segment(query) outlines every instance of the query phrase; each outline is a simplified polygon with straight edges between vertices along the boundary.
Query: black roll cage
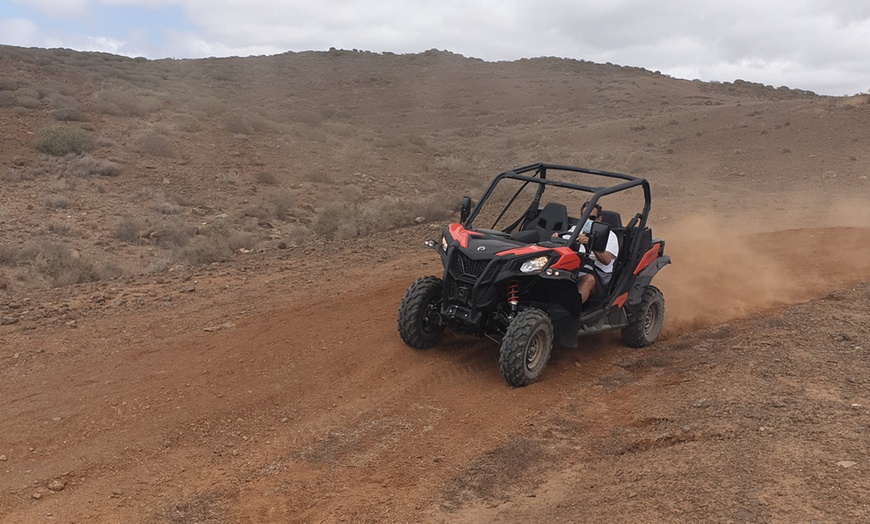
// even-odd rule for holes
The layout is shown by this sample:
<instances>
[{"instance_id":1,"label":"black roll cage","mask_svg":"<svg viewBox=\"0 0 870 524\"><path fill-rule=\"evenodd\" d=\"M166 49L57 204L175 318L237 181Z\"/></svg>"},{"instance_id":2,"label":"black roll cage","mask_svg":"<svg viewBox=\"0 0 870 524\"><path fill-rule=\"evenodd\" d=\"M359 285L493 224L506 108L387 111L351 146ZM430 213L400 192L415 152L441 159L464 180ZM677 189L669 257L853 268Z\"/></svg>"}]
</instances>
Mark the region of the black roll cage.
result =
<instances>
[{"instance_id":1,"label":"black roll cage","mask_svg":"<svg viewBox=\"0 0 870 524\"><path fill-rule=\"evenodd\" d=\"M647 180L620 173L568 166L540 163L530 165L500 173L492 181L478 203L463 223L463 227L469 229L479 211L491 195L500 180L507 178L526 182L507 203L496 221L498 222L522 190L529 182L539 185L530 207L537 208L546 187L552 186L592 193L588 206L579 219L579 223L583 224L601 197L639 186L643 188L644 196L644 204L642 212L638 215L640 222L639 226L641 230L645 229L651 204L650 186ZM590 186L546 178L548 171L570 172L600 176L624 181L610 186ZM571 234L568 245L573 245L582 228L577 227ZM525 175L529 172L534 172L531 176Z\"/></svg>"}]
</instances>

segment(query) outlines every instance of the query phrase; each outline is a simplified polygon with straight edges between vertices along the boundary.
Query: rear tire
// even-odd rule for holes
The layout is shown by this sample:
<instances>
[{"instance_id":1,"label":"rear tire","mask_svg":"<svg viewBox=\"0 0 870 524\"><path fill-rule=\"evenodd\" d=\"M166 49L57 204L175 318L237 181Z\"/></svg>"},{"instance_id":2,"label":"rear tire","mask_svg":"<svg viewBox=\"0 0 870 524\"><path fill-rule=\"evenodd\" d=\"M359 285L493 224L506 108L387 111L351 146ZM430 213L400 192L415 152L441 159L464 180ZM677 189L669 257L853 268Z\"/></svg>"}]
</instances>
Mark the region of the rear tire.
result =
<instances>
[{"instance_id":1,"label":"rear tire","mask_svg":"<svg viewBox=\"0 0 870 524\"><path fill-rule=\"evenodd\" d=\"M440 311L442 299L442 279L430 276L421 278L410 285L402 299L398 313L398 330L402 339L408 346L418 349L426 349L435 345L443 332L443 327L440 322Z\"/></svg>"},{"instance_id":2,"label":"rear tire","mask_svg":"<svg viewBox=\"0 0 870 524\"><path fill-rule=\"evenodd\" d=\"M662 328L665 308L663 293L654 286L649 286L644 292L641 302L627 327L623 328L621 332L624 344L630 347L638 348L647 346L655 342Z\"/></svg>"},{"instance_id":3,"label":"rear tire","mask_svg":"<svg viewBox=\"0 0 870 524\"><path fill-rule=\"evenodd\" d=\"M554 339L552 323L548 315L543 311L534 308L521 311L513 319L507 329L501 344L499 364L502 376L512 387L523 387L537 380L543 372L551 353Z\"/></svg>"}]
</instances>

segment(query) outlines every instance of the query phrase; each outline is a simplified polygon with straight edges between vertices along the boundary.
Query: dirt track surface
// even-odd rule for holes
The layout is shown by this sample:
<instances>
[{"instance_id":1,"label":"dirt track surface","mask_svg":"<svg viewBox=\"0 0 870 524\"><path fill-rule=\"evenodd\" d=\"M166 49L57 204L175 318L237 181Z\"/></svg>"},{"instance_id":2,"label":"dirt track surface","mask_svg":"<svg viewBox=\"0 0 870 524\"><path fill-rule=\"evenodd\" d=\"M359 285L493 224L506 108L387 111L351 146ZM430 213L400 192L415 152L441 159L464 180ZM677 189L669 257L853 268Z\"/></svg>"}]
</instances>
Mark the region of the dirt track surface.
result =
<instances>
[{"instance_id":1,"label":"dirt track surface","mask_svg":"<svg viewBox=\"0 0 870 524\"><path fill-rule=\"evenodd\" d=\"M438 271L429 251L411 252L376 272L365 266L366 255L350 255L346 266L321 285L290 285L293 259L252 264L249 271L216 269L149 287L148 307L78 307L77 327L59 326L36 330L4 325L3 342L17 352L3 357L0 395L4 400L0 501L3 522L515 522L625 521L663 522L866 521L870 516L867 476L869 405L867 352L870 287L857 281L868 278L869 229L818 230L834 242L854 241L850 266L806 294L810 302L765 311L761 317L700 327L696 318L669 318L671 328L687 330L640 351L623 348L615 334L588 337L578 349L557 349L541 382L520 390L507 387L499 376L494 343L452 334L436 349L419 352L403 346L395 331L396 306L407 284L417 276ZM791 281L818 273L825 263L802 257L794 239L806 232L784 231L746 239L763 245ZM97 287L81 294L114 300L111 289ZM662 280L667 300L677 303L684 297ZM431 227L404 232L414 240L432 234ZM143 298L130 283L123 296ZM719 305L741 301L722 295ZM820 290L836 283L835 293Z\"/></svg>"},{"instance_id":2,"label":"dirt track surface","mask_svg":"<svg viewBox=\"0 0 870 524\"><path fill-rule=\"evenodd\" d=\"M837 98L740 81L713 84L676 79L634 68L549 58L491 64L439 51L405 55L337 51L226 59L148 61L65 50L0 48L0 523L114 523L409 522L735 522L870 523L870 184L870 95ZM465 193L476 197L496 172L539 161L627 172L649 179L654 197L649 222L674 262L655 277L667 301L663 336L648 349L628 350L615 332L584 338L577 349L557 348L539 383L511 390L499 376L495 343L449 333L437 347L423 352L404 347L395 328L401 294L415 278L442 272L434 254L419 247L457 217L455 205ZM85 130L94 148L81 156L53 157L34 148L43 129Z\"/></svg>"}]
</instances>

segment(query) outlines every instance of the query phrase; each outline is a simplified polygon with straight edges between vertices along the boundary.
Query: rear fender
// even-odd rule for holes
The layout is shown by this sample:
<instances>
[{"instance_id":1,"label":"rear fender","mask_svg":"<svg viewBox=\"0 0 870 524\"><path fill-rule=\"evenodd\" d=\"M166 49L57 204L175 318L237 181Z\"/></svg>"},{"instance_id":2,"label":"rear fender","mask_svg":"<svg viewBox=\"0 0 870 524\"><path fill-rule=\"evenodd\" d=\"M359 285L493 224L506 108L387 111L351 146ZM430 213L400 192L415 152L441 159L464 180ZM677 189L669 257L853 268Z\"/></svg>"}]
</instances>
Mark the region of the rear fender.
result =
<instances>
[{"instance_id":1,"label":"rear fender","mask_svg":"<svg viewBox=\"0 0 870 524\"><path fill-rule=\"evenodd\" d=\"M642 300L644 292L651 282L655 274L666 265L670 263L670 256L662 255L653 260L636 276L633 284L629 292L628 298L627 302L629 306L636 306L640 304Z\"/></svg>"}]
</instances>

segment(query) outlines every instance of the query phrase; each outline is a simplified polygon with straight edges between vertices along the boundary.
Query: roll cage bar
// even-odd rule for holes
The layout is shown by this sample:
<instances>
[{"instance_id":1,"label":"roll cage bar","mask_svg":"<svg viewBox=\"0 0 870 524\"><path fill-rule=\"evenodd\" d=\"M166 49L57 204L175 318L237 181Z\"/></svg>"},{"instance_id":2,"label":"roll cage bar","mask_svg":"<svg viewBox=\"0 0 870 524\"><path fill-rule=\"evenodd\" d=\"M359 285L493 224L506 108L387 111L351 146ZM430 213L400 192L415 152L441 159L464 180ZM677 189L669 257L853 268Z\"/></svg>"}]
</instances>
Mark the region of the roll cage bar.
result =
<instances>
[{"instance_id":1,"label":"roll cage bar","mask_svg":"<svg viewBox=\"0 0 870 524\"><path fill-rule=\"evenodd\" d=\"M540 185L529 208L537 210L542 195L547 186L552 186L581 191L593 194L587 207L579 219L580 224L585 223L591 211L601 197L626 190L638 186L642 187L644 195L644 204L643 209L639 216L641 229L645 229L651 203L650 185L647 180L620 173L568 166L540 163L537 163L503 172L496 176L482 196L480 201L462 224L464 228L470 228L479 211L491 195L500 180L507 178L525 182L508 202L497 219L496 224L512 204L523 189L530 183ZM608 186L590 186L546 178L549 171L569 172L594 175L623 181L614 185ZM582 228L577 227L568 240L568 245L573 245ZM534 173L530 176L525 174L530 172Z\"/></svg>"}]
</instances>

